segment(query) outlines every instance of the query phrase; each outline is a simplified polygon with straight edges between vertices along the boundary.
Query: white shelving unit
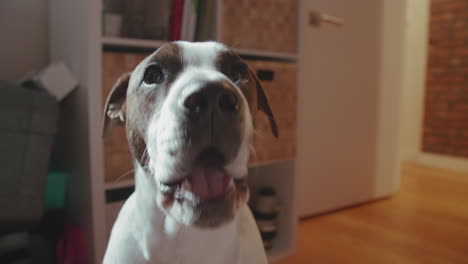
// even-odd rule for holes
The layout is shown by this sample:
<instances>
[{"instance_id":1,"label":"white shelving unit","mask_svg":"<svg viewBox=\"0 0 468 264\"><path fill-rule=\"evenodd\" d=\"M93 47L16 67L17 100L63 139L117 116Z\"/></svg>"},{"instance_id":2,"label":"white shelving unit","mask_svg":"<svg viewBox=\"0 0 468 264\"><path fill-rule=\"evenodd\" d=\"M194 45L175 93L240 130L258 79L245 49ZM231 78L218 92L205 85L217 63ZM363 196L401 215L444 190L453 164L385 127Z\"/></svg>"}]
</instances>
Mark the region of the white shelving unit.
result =
<instances>
[{"instance_id":1,"label":"white shelving unit","mask_svg":"<svg viewBox=\"0 0 468 264\"><path fill-rule=\"evenodd\" d=\"M167 42L161 41L108 37L101 37L102 0L73 1L69 0L49 0L50 50L50 62L64 61L79 81L79 86L62 105L63 120L60 126L60 134L58 140L62 154L63 163L70 174L67 202L68 215L83 228L86 243L90 258L87 263L101 263L107 243L109 226L122 203L106 204L106 192L117 189L132 187L134 183L133 179L111 182L104 182L104 160L103 141L101 137L102 107L102 55L104 47L155 49ZM274 262L290 254L294 248L294 238L296 227L294 160L260 164L252 168L250 177L252 192L264 182L277 188L282 204L279 225L278 242L268 254L270 261ZM241 55L279 61L297 61L297 54L270 52L245 49L237 49Z\"/></svg>"}]
</instances>

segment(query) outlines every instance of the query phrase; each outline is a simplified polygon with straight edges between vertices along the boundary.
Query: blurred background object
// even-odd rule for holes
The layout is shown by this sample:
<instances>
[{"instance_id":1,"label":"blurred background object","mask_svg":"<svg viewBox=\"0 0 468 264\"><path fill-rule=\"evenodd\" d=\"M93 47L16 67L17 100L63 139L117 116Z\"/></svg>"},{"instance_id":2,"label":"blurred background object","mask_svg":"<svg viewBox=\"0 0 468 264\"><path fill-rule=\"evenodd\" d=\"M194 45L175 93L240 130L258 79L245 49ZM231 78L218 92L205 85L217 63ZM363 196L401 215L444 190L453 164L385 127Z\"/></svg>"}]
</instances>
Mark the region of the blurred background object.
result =
<instances>
[{"instance_id":1,"label":"blurred background object","mask_svg":"<svg viewBox=\"0 0 468 264\"><path fill-rule=\"evenodd\" d=\"M54 261L54 243L33 230L37 228L43 220L47 177L50 159L58 122L59 108L55 98L40 90L35 90L5 82L0 82L0 166L2 170L0 181L0 238L0 263L12 263L18 261L30 261L26 263L34 263ZM56 199L64 199L63 195ZM64 185L59 188L64 191Z\"/></svg>"},{"instance_id":2,"label":"blurred background object","mask_svg":"<svg viewBox=\"0 0 468 264\"><path fill-rule=\"evenodd\" d=\"M262 187L255 193L251 200L250 205L256 221L263 241L264 247L267 251L272 248L278 231L278 216L280 208L280 202L275 190L271 187Z\"/></svg>"},{"instance_id":3,"label":"blurred background object","mask_svg":"<svg viewBox=\"0 0 468 264\"><path fill-rule=\"evenodd\" d=\"M0 232L15 231L15 225L20 230L24 230L39 222L43 212L44 204L44 196L50 155L52 150L53 141L56 131L59 112L57 102L48 94L38 91L29 90L19 86L2 82L0 86L0 143L2 147L0 153L0 166L2 170L2 177L0 177L0 205L2 209L0 213Z\"/></svg>"}]
</instances>

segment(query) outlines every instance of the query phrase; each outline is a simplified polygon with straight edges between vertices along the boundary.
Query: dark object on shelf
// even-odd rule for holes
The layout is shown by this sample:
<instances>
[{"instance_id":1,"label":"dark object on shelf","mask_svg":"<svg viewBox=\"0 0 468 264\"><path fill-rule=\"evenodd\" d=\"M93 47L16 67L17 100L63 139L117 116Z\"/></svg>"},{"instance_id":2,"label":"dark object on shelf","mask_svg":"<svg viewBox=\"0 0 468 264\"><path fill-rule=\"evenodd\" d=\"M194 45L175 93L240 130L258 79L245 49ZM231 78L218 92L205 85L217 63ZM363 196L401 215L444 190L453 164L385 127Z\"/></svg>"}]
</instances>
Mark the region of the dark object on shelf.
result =
<instances>
[{"instance_id":1,"label":"dark object on shelf","mask_svg":"<svg viewBox=\"0 0 468 264\"><path fill-rule=\"evenodd\" d=\"M216 30L216 10L217 0L204 0L199 2L199 11L197 19L196 26L195 41L202 41L215 40L216 38L215 34Z\"/></svg>"},{"instance_id":2,"label":"dark object on shelf","mask_svg":"<svg viewBox=\"0 0 468 264\"><path fill-rule=\"evenodd\" d=\"M43 213L45 185L53 139L56 131L58 115L58 105L54 98L43 92L28 90L16 85L0 82L0 167L3 171L0 175L0 222L0 233L23 231L38 223Z\"/></svg>"},{"instance_id":3,"label":"dark object on shelf","mask_svg":"<svg viewBox=\"0 0 468 264\"><path fill-rule=\"evenodd\" d=\"M277 234L277 223L279 211L279 200L277 196L276 192L273 188L267 187L259 189L254 198L254 201L252 207L253 213L263 241L264 247L267 250L272 248L274 239Z\"/></svg>"},{"instance_id":4,"label":"dark object on shelf","mask_svg":"<svg viewBox=\"0 0 468 264\"><path fill-rule=\"evenodd\" d=\"M125 11L123 19L123 36L125 37L146 39L161 40L169 40L169 34L170 16L171 8L171 0L135 0L133 1L126 1Z\"/></svg>"},{"instance_id":5,"label":"dark object on shelf","mask_svg":"<svg viewBox=\"0 0 468 264\"><path fill-rule=\"evenodd\" d=\"M259 70L261 69L257 70L257 78L258 76L259 80L266 81L273 81L274 79L274 71L270 70Z\"/></svg>"},{"instance_id":6,"label":"dark object on shelf","mask_svg":"<svg viewBox=\"0 0 468 264\"><path fill-rule=\"evenodd\" d=\"M105 36L114 37L118 37L121 35L122 15L113 13L107 12L103 14L103 35Z\"/></svg>"}]
</instances>

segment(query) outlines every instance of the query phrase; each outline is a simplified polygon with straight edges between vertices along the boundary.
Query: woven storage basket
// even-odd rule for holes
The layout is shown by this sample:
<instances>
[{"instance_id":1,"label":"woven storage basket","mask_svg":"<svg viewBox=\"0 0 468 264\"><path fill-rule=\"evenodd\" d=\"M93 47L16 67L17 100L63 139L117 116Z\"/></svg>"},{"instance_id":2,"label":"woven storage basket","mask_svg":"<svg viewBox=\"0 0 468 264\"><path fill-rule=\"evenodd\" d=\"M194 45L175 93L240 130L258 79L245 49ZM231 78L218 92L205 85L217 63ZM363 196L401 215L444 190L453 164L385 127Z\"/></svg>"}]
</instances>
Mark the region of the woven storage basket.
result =
<instances>
[{"instance_id":1,"label":"woven storage basket","mask_svg":"<svg viewBox=\"0 0 468 264\"><path fill-rule=\"evenodd\" d=\"M257 61L246 61L254 73L265 72L273 77L272 80L261 80L261 75L259 79L263 87L276 120L279 132L279 138L275 138L271 132L269 121L263 112L257 112L255 115L255 125L254 123L255 132L253 140L254 153L251 157L250 163L252 164L269 162L283 160L287 160L295 158L296 150L296 122L297 88L296 73L296 63Z\"/></svg>"},{"instance_id":2,"label":"woven storage basket","mask_svg":"<svg viewBox=\"0 0 468 264\"><path fill-rule=\"evenodd\" d=\"M124 175L127 175L123 178L128 178L128 174L133 168L133 160L127 142L125 128L120 126L113 127L112 135L104 139L105 181L110 182L115 181ZM122 74L133 70L148 54L142 53L103 52L103 57L102 62L103 66L102 87L103 91L102 96L102 101L103 109L107 97L113 86L117 80Z\"/></svg>"},{"instance_id":3,"label":"woven storage basket","mask_svg":"<svg viewBox=\"0 0 468 264\"><path fill-rule=\"evenodd\" d=\"M235 48L254 49L266 51L292 53L296 52L296 25L297 21L296 0L223 0L221 6L221 32L220 41Z\"/></svg>"}]
</instances>

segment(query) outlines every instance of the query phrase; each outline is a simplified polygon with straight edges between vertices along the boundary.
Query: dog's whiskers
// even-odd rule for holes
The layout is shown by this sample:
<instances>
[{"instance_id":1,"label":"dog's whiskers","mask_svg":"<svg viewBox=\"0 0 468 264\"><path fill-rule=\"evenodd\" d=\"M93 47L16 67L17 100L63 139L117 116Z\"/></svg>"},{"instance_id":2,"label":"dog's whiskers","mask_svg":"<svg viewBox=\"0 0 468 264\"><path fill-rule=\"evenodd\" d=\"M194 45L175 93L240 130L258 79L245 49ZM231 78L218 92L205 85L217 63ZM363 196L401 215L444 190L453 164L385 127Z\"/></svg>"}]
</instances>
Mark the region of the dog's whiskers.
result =
<instances>
[{"instance_id":1,"label":"dog's whiskers","mask_svg":"<svg viewBox=\"0 0 468 264\"><path fill-rule=\"evenodd\" d=\"M142 164L144 168L149 168L151 170L153 169L149 166L150 158L148 151L148 147L146 145L142 155L144 157L143 164Z\"/></svg>"},{"instance_id":2,"label":"dog's whiskers","mask_svg":"<svg viewBox=\"0 0 468 264\"><path fill-rule=\"evenodd\" d=\"M122 174L114 180L114 182L118 182L124 180L122 179L132 174L135 170L136 169L132 169L130 170L129 170Z\"/></svg>"},{"instance_id":3,"label":"dog's whiskers","mask_svg":"<svg viewBox=\"0 0 468 264\"><path fill-rule=\"evenodd\" d=\"M130 175L134 172L135 172L135 169L131 169L122 174L117 177L114 181L114 182L118 182L122 181L122 180ZM149 168L149 166L145 165L147 166L143 166L142 168Z\"/></svg>"},{"instance_id":4,"label":"dog's whiskers","mask_svg":"<svg viewBox=\"0 0 468 264\"><path fill-rule=\"evenodd\" d=\"M231 49L235 49L236 47L240 45L241 41L238 41L236 42L231 45L230 46Z\"/></svg>"},{"instance_id":5,"label":"dog's whiskers","mask_svg":"<svg viewBox=\"0 0 468 264\"><path fill-rule=\"evenodd\" d=\"M253 145L254 144L249 144L249 148L251 153L254 158L258 157L257 156L257 153Z\"/></svg>"}]
</instances>

